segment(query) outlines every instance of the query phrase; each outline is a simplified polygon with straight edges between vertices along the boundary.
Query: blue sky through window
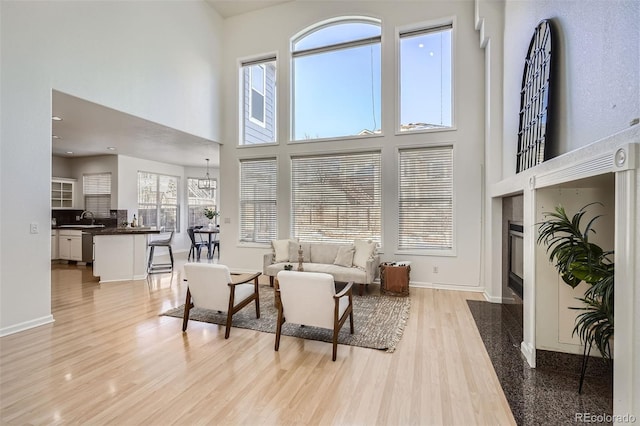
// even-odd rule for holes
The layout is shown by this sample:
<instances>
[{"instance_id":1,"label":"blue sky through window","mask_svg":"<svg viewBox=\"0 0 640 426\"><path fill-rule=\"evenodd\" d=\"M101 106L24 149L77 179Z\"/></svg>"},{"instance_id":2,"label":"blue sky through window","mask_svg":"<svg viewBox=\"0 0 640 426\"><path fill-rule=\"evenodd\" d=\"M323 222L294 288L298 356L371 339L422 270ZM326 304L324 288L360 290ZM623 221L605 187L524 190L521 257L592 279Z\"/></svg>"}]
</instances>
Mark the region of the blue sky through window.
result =
<instances>
[{"instance_id":1,"label":"blue sky through window","mask_svg":"<svg viewBox=\"0 0 640 426\"><path fill-rule=\"evenodd\" d=\"M294 139L299 140L357 135L365 129L371 131L381 128L381 106L380 44L351 48L314 55L303 56L295 59L295 126Z\"/></svg>"},{"instance_id":2,"label":"blue sky through window","mask_svg":"<svg viewBox=\"0 0 640 426\"><path fill-rule=\"evenodd\" d=\"M400 83L401 87L400 98L400 124L405 126L411 123L423 123L430 125L450 127L452 123L451 92L451 29L447 30L405 37L400 39Z\"/></svg>"},{"instance_id":3,"label":"blue sky through window","mask_svg":"<svg viewBox=\"0 0 640 426\"><path fill-rule=\"evenodd\" d=\"M323 27L294 42L293 99L293 123L292 138L296 140L331 138L357 135L363 132L381 133L381 43L377 43L311 52L305 55L295 55L296 51L319 48L381 35L381 27L376 24L360 22L345 22ZM451 28L400 37L400 131L452 126L451 51Z\"/></svg>"}]
</instances>

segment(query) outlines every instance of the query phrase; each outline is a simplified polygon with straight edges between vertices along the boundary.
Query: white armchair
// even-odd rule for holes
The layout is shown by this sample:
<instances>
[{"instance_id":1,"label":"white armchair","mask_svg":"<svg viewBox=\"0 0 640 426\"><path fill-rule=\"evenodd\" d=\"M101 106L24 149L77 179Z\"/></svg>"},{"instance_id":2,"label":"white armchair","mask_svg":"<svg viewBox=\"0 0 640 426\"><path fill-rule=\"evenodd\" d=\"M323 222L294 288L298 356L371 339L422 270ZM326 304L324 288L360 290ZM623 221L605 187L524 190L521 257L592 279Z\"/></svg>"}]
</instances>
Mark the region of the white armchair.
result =
<instances>
[{"instance_id":1,"label":"white armchair","mask_svg":"<svg viewBox=\"0 0 640 426\"><path fill-rule=\"evenodd\" d=\"M258 283L258 277L260 273L253 274L243 281L236 283L232 282L231 274L227 266L215 264L201 263L187 263L184 267L188 284L182 330L186 332L190 309L194 307L222 312L227 312L225 339L229 337L233 315L255 299L256 318L260 318ZM251 279L254 283L248 283Z\"/></svg>"},{"instance_id":2,"label":"white armchair","mask_svg":"<svg viewBox=\"0 0 640 426\"><path fill-rule=\"evenodd\" d=\"M279 297L275 347L278 352L282 326L285 321L297 324L333 329L333 353L332 360L336 361L337 351L337 340L339 332L346 319L350 318L350 333L354 334L352 292L352 281L341 292L336 294L333 276L326 273L287 271L282 271L277 274L278 284L276 292Z\"/></svg>"}]
</instances>

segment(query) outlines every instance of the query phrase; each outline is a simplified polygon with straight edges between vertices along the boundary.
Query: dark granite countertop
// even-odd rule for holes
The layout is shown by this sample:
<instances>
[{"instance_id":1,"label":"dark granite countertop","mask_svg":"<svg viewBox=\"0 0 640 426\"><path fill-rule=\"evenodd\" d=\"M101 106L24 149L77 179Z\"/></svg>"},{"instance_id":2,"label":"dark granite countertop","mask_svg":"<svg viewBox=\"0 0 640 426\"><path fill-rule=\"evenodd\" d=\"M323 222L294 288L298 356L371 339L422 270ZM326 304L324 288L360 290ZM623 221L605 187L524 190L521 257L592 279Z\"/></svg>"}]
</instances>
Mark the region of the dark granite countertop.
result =
<instances>
[{"instance_id":1,"label":"dark granite countertop","mask_svg":"<svg viewBox=\"0 0 640 426\"><path fill-rule=\"evenodd\" d=\"M148 227L138 227L134 228L128 227L119 227L115 228L94 228L89 231L97 236L98 235L109 235L132 234L158 234L161 232L159 230Z\"/></svg>"},{"instance_id":2,"label":"dark granite countertop","mask_svg":"<svg viewBox=\"0 0 640 426\"><path fill-rule=\"evenodd\" d=\"M153 229L150 227L108 227L94 226L80 225L76 226L70 225L62 225L58 226L52 226L52 229L63 230L79 230L97 235L109 235L132 234L157 234L161 232L157 229Z\"/></svg>"}]
</instances>

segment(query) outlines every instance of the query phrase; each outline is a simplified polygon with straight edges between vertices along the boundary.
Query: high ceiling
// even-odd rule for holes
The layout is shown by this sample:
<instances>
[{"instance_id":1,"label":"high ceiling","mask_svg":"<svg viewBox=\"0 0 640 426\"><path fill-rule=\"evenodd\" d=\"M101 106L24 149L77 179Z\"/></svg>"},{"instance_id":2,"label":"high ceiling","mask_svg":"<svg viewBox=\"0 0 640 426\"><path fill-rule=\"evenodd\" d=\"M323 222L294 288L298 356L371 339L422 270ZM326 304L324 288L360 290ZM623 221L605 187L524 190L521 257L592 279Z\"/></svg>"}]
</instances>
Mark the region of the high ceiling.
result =
<instances>
[{"instance_id":1,"label":"high ceiling","mask_svg":"<svg viewBox=\"0 0 640 426\"><path fill-rule=\"evenodd\" d=\"M71 158L100 155L123 155L177 165L199 167L205 167L205 158L209 158L211 167L219 167L219 145L214 142L97 104L57 91L53 91L53 115L64 119L52 122L53 134L60 138L52 140L52 155ZM223 18L227 18L295 0L265 0L255 1L233 0L206 0Z\"/></svg>"},{"instance_id":2,"label":"high ceiling","mask_svg":"<svg viewBox=\"0 0 640 426\"><path fill-rule=\"evenodd\" d=\"M266 0L256 1L234 0L205 0L210 4L211 4L222 17L225 18L273 6L278 4L285 3L294 0Z\"/></svg>"},{"instance_id":3,"label":"high ceiling","mask_svg":"<svg viewBox=\"0 0 640 426\"><path fill-rule=\"evenodd\" d=\"M52 155L71 158L100 155L123 155L166 163L184 166L206 167L205 158L209 158L211 167L219 166L219 145L215 142L174 129L54 90L52 106L53 115L62 118L62 121L52 121L52 134L60 138L52 138Z\"/></svg>"}]
</instances>

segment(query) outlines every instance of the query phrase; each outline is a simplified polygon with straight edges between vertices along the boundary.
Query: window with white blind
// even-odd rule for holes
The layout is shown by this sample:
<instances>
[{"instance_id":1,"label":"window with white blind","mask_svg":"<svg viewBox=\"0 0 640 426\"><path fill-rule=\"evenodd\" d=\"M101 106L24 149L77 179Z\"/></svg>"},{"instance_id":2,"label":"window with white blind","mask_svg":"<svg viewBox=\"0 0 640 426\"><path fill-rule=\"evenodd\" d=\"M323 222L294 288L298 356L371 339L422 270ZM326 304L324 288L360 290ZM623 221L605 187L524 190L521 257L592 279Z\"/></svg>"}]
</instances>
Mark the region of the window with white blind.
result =
<instances>
[{"instance_id":1,"label":"window with white blind","mask_svg":"<svg viewBox=\"0 0 640 426\"><path fill-rule=\"evenodd\" d=\"M188 227L197 226L203 226L209 224L210 220L204 215L204 209L209 208L216 211L216 184L211 188L207 188L203 189L198 187L198 178L187 178L188 204Z\"/></svg>"},{"instance_id":2,"label":"window with white blind","mask_svg":"<svg viewBox=\"0 0 640 426\"><path fill-rule=\"evenodd\" d=\"M330 155L305 156L292 158L292 235L303 241L329 241L339 243L349 243L356 239L367 239L381 244L381 152L368 152Z\"/></svg>"},{"instance_id":3,"label":"window with white blind","mask_svg":"<svg viewBox=\"0 0 640 426\"><path fill-rule=\"evenodd\" d=\"M424 148L405 149L399 150L399 186L398 190L399 198L398 212L399 228L398 250L453 250L453 146L448 146Z\"/></svg>"},{"instance_id":4,"label":"window with white blind","mask_svg":"<svg viewBox=\"0 0 640 426\"><path fill-rule=\"evenodd\" d=\"M138 171L138 219L145 226L152 226L158 228L163 228L167 231L173 230L180 232L180 222L179 217L180 207L178 201L178 191L179 179L178 177Z\"/></svg>"},{"instance_id":5,"label":"window with white blind","mask_svg":"<svg viewBox=\"0 0 640 426\"><path fill-rule=\"evenodd\" d=\"M275 157L268 159L249 159L240 161L240 242L268 243L277 238L277 218L276 187L277 165Z\"/></svg>"},{"instance_id":6,"label":"window with white blind","mask_svg":"<svg viewBox=\"0 0 640 426\"><path fill-rule=\"evenodd\" d=\"M110 218L111 200L111 173L98 173L96 174L87 174L83 175L83 183L84 209L93 213L95 218Z\"/></svg>"}]
</instances>

